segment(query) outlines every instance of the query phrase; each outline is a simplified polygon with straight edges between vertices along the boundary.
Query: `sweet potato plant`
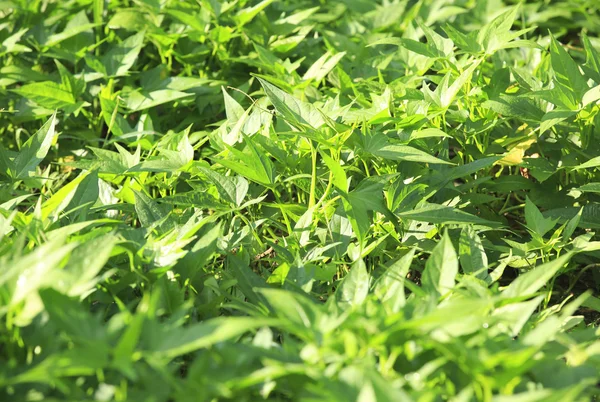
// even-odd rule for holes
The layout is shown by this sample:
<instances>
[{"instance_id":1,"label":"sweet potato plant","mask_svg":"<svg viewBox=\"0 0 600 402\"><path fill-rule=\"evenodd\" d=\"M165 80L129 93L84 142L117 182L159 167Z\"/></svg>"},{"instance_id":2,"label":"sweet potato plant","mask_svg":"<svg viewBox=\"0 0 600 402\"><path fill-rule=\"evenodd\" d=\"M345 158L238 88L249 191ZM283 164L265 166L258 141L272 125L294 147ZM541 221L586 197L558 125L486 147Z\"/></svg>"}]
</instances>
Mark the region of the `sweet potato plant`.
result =
<instances>
[{"instance_id":1,"label":"sweet potato plant","mask_svg":"<svg viewBox=\"0 0 600 402\"><path fill-rule=\"evenodd\" d=\"M595 233L600 227L600 4L595 0L376 0L229 0L0 0L0 401L137 401L160 402L233 401L424 401L564 402L597 400L600 396L600 241Z\"/></svg>"}]
</instances>

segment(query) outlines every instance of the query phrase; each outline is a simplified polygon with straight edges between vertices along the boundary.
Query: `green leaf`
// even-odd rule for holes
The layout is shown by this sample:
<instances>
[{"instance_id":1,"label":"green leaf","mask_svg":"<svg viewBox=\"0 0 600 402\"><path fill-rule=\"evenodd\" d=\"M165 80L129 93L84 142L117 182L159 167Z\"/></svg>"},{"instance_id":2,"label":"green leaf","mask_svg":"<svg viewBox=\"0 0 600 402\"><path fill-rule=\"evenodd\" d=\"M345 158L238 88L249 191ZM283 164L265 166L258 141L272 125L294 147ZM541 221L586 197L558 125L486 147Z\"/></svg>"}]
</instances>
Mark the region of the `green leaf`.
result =
<instances>
[{"instance_id":1,"label":"green leaf","mask_svg":"<svg viewBox=\"0 0 600 402\"><path fill-rule=\"evenodd\" d=\"M448 235L447 231L433 250L427 261L421 277L423 289L429 293L434 293L442 296L454 288L456 275L458 274L458 258Z\"/></svg>"},{"instance_id":2,"label":"green leaf","mask_svg":"<svg viewBox=\"0 0 600 402\"><path fill-rule=\"evenodd\" d=\"M365 151L382 158L389 160L418 162L436 164L452 164L452 163L438 158L416 148L407 145L389 144L386 138L380 135L376 135L366 140Z\"/></svg>"},{"instance_id":3,"label":"green leaf","mask_svg":"<svg viewBox=\"0 0 600 402\"><path fill-rule=\"evenodd\" d=\"M55 109L64 108L75 105L76 101L71 91L60 84L49 81L37 82L24 85L17 89L11 90L14 92L37 103L39 105L49 109Z\"/></svg>"},{"instance_id":4,"label":"green leaf","mask_svg":"<svg viewBox=\"0 0 600 402\"><path fill-rule=\"evenodd\" d=\"M482 105L483 107L488 108L499 114L511 117L517 117L526 121L531 122L539 123L546 113L531 99L520 96L500 94L499 97L485 101Z\"/></svg>"},{"instance_id":5,"label":"green leaf","mask_svg":"<svg viewBox=\"0 0 600 402\"><path fill-rule=\"evenodd\" d=\"M23 28L9 36L4 40L0 46L0 54L5 53L18 53L31 52L31 49L23 45L16 43L19 42L23 36L29 29L27 28Z\"/></svg>"},{"instance_id":6,"label":"green leaf","mask_svg":"<svg viewBox=\"0 0 600 402\"><path fill-rule=\"evenodd\" d=\"M151 92L137 91L137 90L125 93L122 95L126 106L130 111L140 111L155 107L163 104L193 97L195 94L167 89L160 89Z\"/></svg>"},{"instance_id":7,"label":"green leaf","mask_svg":"<svg viewBox=\"0 0 600 402\"><path fill-rule=\"evenodd\" d=\"M269 5L276 0L264 0L259 3L251 7L246 8L241 10L236 14L235 19L238 25L242 26L248 23L254 19L257 15Z\"/></svg>"},{"instance_id":8,"label":"green leaf","mask_svg":"<svg viewBox=\"0 0 600 402\"><path fill-rule=\"evenodd\" d=\"M227 118L230 123L234 124L238 122L242 117L244 115L245 111L241 105L232 97L227 92L223 86L222 90Z\"/></svg>"},{"instance_id":9,"label":"green leaf","mask_svg":"<svg viewBox=\"0 0 600 402\"><path fill-rule=\"evenodd\" d=\"M557 124L562 122L569 118L570 118L576 114L576 111L571 110L567 110L555 109L543 115L539 131L540 135L541 134L553 127Z\"/></svg>"},{"instance_id":10,"label":"green leaf","mask_svg":"<svg viewBox=\"0 0 600 402\"><path fill-rule=\"evenodd\" d=\"M525 302L512 303L504 305L496 309L493 313L494 318L502 322L507 324L511 336L515 337L522 333L523 328L531 318L535 311L543 300L544 296L541 295Z\"/></svg>"},{"instance_id":11,"label":"green leaf","mask_svg":"<svg viewBox=\"0 0 600 402\"><path fill-rule=\"evenodd\" d=\"M56 111L38 131L25 142L13 162L13 170L10 174L17 179L24 179L30 177L40 163L46 156L55 137L56 115Z\"/></svg>"},{"instance_id":12,"label":"green leaf","mask_svg":"<svg viewBox=\"0 0 600 402\"><path fill-rule=\"evenodd\" d=\"M199 167L199 169L215 185L220 196L230 203L239 207L242 203L248 191L248 183L242 176L224 176L208 168L203 167Z\"/></svg>"},{"instance_id":13,"label":"green leaf","mask_svg":"<svg viewBox=\"0 0 600 402\"><path fill-rule=\"evenodd\" d=\"M22 66L11 65L7 65L0 68L0 87L7 87L16 83L27 82L47 81L48 76L29 68Z\"/></svg>"},{"instance_id":14,"label":"green leaf","mask_svg":"<svg viewBox=\"0 0 600 402\"><path fill-rule=\"evenodd\" d=\"M396 221L395 217L387 208L383 200L383 191L385 178L381 177L375 178L368 178L362 181L350 194L342 193L342 200L344 209L356 236L359 241L359 246L362 252L365 245L366 235L371 225L371 219L368 212L375 211L382 213L392 222Z\"/></svg>"},{"instance_id":15,"label":"green leaf","mask_svg":"<svg viewBox=\"0 0 600 402\"><path fill-rule=\"evenodd\" d=\"M139 53L142 48L145 35L145 31L142 31L129 37L122 42L114 46L102 57L101 62L105 69L107 76L121 76L126 75L134 64L138 57Z\"/></svg>"},{"instance_id":16,"label":"green leaf","mask_svg":"<svg viewBox=\"0 0 600 402\"><path fill-rule=\"evenodd\" d=\"M459 240L459 246L460 264L464 273L467 274L475 274L480 279L484 280L489 276L485 270L488 266L488 259L479 236L471 226L466 226L461 230L461 234Z\"/></svg>"},{"instance_id":17,"label":"green leaf","mask_svg":"<svg viewBox=\"0 0 600 402\"><path fill-rule=\"evenodd\" d=\"M98 275L104 267L112 254L113 249L117 244L117 239L114 235L106 234L90 240L74 249L68 262L64 269L66 276L60 283L64 288L67 295L72 297L76 296L80 297L84 297L95 290L96 285L101 279Z\"/></svg>"},{"instance_id":18,"label":"green leaf","mask_svg":"<svg viewBox=\"0 0 600 402\"><path fill-rule=\"evenodd\" d=\"M535 233L541 237L542 237L551 229L555 226L558 220L557 219L545 218L534 203L527 196L526 200L525 211L525 216L527 227Z\"/></svg>"},{"instance_id":19,"label":"green leaf","mask_svg":"<svg viewBox=\"0 0 600 402\"><path fill-rule=\"evenodd\" d=\"M585 49L586 57L586 61L583 67L584 71L588 77L594 80L596 84L600 84L600 55L594 47L591 42L588 36L585 32L582 32L581 36L583 44Z\"/></svg>"},{"instance_id":20,"label":"green leaf","mask_svg":"<svg viewBox=\"0 0 600 402\"><path fill-rule=\"evenodd\" d=\"M44 220L50 217L54 220L58 219L59 214L68 206L72 204L73 199L77 193L80 183L82 183L89 174L84 173L63 187L55 193L47 200L42 204L41 217ZM78 196L82 197L82 192L79 192ZM90 196L94 195L92 192ZM85 183L89 185L89 182ZM93 192L93 186L91 190Z\"/></svg>"},{"instance_id":21,"label":"green leaf","mask_svg":"<svg viewBox=\"0 0 600 402\"><path fill-rule=\"evenodd\" d=\"M204 13L201 14L193 12L190 12L190 10L182 11L184 10L167 9L166 12L189 27L199 32L204 32L206 26L209 22L208 16ZM125 15L124 14L123 18L133 18Z\"/></svg>"},{"instance_id":22,"label":"green leaf","mask_svg":"<svg viewBox=\"0 0 600 402\"><path fill-rule=\"evenodd\" d=\"M30 253L23 256L19 256L11 261L5 266L10 267L0 275L0 286L8 284L5 288L7 302L0 306L0 315L3 315L11 308L25 301L25 305L13 318L18 325L29 325L30 321L43 309L38 297L38 290L45 287L50 287L59 281L61 269L71 252L77 245L73 243L64 244L64 238L56 238L40 246Z\"/></svg>"},{"instance_id":23,"label":"green leaf","mask_svg":"<svg viewBox=\"0 0 600 402\"><path fill-rule=\"evenodd\" d=\"M569 252L545 264L538 266L531 270L521 275L502 291L502 296L506 298L513 298L533 295L547 283L550 279L554 277L559 270L568 262L573 255L573 253Z\"/></svg>"},{"instance_id":24,"label":"green leaf","mask_svg":"<svg viewBox=\"0 0 600 402\"><path fill-rule=\"evenodd\" d=\"M339 162L334 160L325 153L321 152L321 156L323 160L326 164L328 168L332 175L333 184L337 189L343 193L346 193L348 189L348 184L346 175L342 167Z\"/></svg>"},{"instance_id":25,"label":"green leaf","mask_svg":"<svg viewBox=\"0 0 600 402\"><path fill-rule=\"evenodd\" d=\"M150 171L157 172L171 172L179 170L185 167L193 160L194 152L193 148L189 142L188 136L189 134L189 128L182 132L175 134L164 136L157 145L159 155L154 157L148 158L140 163L128 169L128 172ZM124 158L129 160L128 165L134 162L129 153L119 149Z\"/></svg>"},{"instance_id":26,"label":"green leaf","mask_svg":"<svg viewBox=\"0 0 600 402\"><path fill-rule=\"evenodd\" d=\"M417 24L423 31L427 39L427 43L435 48L443 57L449 57L453 55L454 51L454 44L451 39L445 38L436 32L435 30L428 26L420 20L417 20Z\"/></svg>"},{"instance_id":27,"label":"green leaf","mask_svg":"<svg viewBox=\"0 0 600 402\"><path fill-rule=\"evenodd\" d=\"M484 51L481 46L481 45L477 40L478 31L473 31L468 34L464 34L454 27L452 25L446 24L443 29L451 40L455 43L458 48L463 50L468 53L474 54L478 54Z\"/></svg>"},{"instance_id":28,"label":"green leaf","mask_svg":"<svg viewBox=\"0 0 600 402\"><path fill-rule=\"evenodd\" d=\"M320 81L324 79L326 75L330 73L343 57L345 56L346 52L341 52L334 55L328 52L327 52L316 61L306 72L303 76L303 80L311 80Z\"/></svg>"},{"instance_id":29,"label":"green leaf","mask_svg":"<svg viewBox=\"0 0 600 402\"><path fill-rule=\"evenodd\" d=\"M203 233L200 236L186 255L182 259L177 262L176 269L184 280L187 279L194 280L196 276L204 266L209 259L215 252L217 248L217 241L222 235L222 225L218 223L211 226Z\"/></svg>"},{"instance_id":30,"label":"green leaf","mask_svg":"<svg viewBox=\"0 0 600 402\"><path fill-rule=\"evenodd\" d=\"M578 191L585 192L600 193L600 182L593 182L591 183L587 183L577 188Z\"/></svg>"},{"instance_id":31,"label":"green leaf","mask_svg":"<svg viewBox=\"0 0 600 402\"><path fill-rule=\"evenodd\" d=\"M573 170L576 170L594 168L600 166L600 156L597 156L579 165L572 167Z\"/></svg>"},{"instance_id":32,"label":"green leaf","mask_svg":"<svg viewBox=\"0 0 600 402\"><path fill-rule=\"evenodd\" d=\"M227 255L228 268L233 272L237 285L248 301L254 304L258 304L263 301L262 297L257 292L258 289L267 287L266 281L251 270L245 262L240 257L233 255Z\"/></svg>"},{"instance_id":33,"label":"green leaf","mask_svg":"<svg viewBox=\"0 0 600 402\"><path fill-rule=\"evenodd\" d=\"M144 13L140 12L140 10L136 8L125 8L123 9L118 9L106 23L106 27L112 30L121 29L125 29L129 31L136 31L141 30L147 25L147 21L148 15Z\"/></svg>"},{"instance_id":34,"label":"green leaf","mask_svg":"<svg viewBox=\"0 0 600 402\"><path fill-rule=\"evenodd\" d=\"M427 128L411 133L410 135L410 139L411 141L416 139L427 138L439 138L437 137L446 138L452 138L452 137L441 130L436 128Z\"/></svg>"},{"instance_id":35,"label":"green leaf","mask_svg":"<svg viewBox=\"0 0 600 402\"><path fill-rule=\"evenodd\" d=\"M293 227L293 231L298 239L298 243L301 247L305 247L309 243L311 230L313 223L313 218L315 210L314 206L307 209L305 213L301 216Z\"/></svg>"},{"instance_id":36,"label":"green leaf","mask_svg":"<svg viewBox=\"0 0 600 402\"><path fill-rule=\"evenodd\" d=\"M308 103L299 100L266 81L260 78L258 78L266 94L279 114L289 123L301 129L305 129L306 126L316 129L324 125L325 121L323 114L312 105Z\"/></svg>"},{"instance_id":37,"label":"green leaf","mask_svg":"<svg viewBox=\"0 0 600 402\"><path fill-rule=\"evenodd\" d=\"M451 168L445 171L443 175L444 182L448 182L455 179L467 177L478 172L483 169L492 166L496 162L502 158L501 156L492 156L479 159L469 163Z\"/></svg>"},{"instance_id":38,"label":"green leaf","mask_svg":"<svg viewBox=\"0 0 600 402\"><path fill-rule=\"evenodd\" d=\"M114 145L119 149L119 153L99 148L89 147L95 156L94 163L93 165L101 172L115 174L123 174L130 168L136 165L139 161L140 153L139 147L134 154L130 154L124 149L117 144Z\"/></svg>"},{"instance_id":39,"label":"green leaf","mask_svg":"<svg viewBox=\"0 0 600 402\"><path fill-rule=\"evenodd\" d=\"M414 210L397 213L395 215L401 218L414 220L422 222L427 222L437 224L473 224L494 227L500 225L496 222L490 221L468 213L456 208L437 204L426 203L425 205Z\"/></svg>"},{"instance_id":40,"label":"green leaf","mask_svg":"<svg viewBox=\"0 0 600 402\"><path fill-rule=\"evenodd\" d=\"M555 74L555 83L557 87L568 100L570 109L578 109L583 96L589 89L586 80L580 72L579 67L558 41L552 35L550 49L552 67Z\"/></svg>"},{"instance_id":41,"label":"green leaf","mask_svg":"<svg viewBox=\"0 0 600 402\"><path fill-rule=\"evenodd\" d=\"M381 157L385 159L399 161L408 161L435 164L452 164L452 163L435 157L413 147L402 145L386 145L376 150L372 151L373 155Z\"/></svg>"},{"instance_id":42,"label":"green leaf","mask_svg":"<svg viewBox=\"0 0 600 402\"><path fill-rule=\"evenodd\" d=\"M583 213L583 209L582 207L579 211L573 218L569 219L562 233L563 243L566 243L571 237L579 225Z\"/></svg>"},{"instance_id":43,"label":"green leaf","mask_svg":"<svg viewBox=\"0 0 600 402\"><path fill-rule=\"evenodd\" d=\"M582 98L582 106L585 107L590 104L598 102L599 99L600 101L600 85L599 85L592 88L585 92Z\"/></svg>"},{"instance_id":44,"label":"green leaf","mask_svg":"<svg viewBox=\"0 0 600 402\"><path fill-rule=\"evenodd\" d=\"M335 299L338 305L342 308L356 307L361 305L367 297L369 289L370 276L367 272L365 263L362 259L358 259L352 266L349 273L344 278L335 293Z\"/></svg>"},{"instance_id":45,"label":"green leaf","mask_svg":"<svg viewBox=\"0 0 600 402\"><path fill-rule=\"evenodd\" d=\"M54 60L60 73L62 87L67 91L72 94L73 99L75 100L85 92L85 82L82 78L76 79L58 60Z\"/></svg>"},{"instance_id":46,"label":"green leaf","mask_svg":"<svg viewBox=\"0 0 600 402\"><path fill-rule=\"evenodd\" d=\"M534 47L538 46L534 42L522 41L511 42L515 39L525 33L535 28L533 27L515 32L510 31L519 11L520 7L518 5L511 8L497 17L489 23L484 26L477 34L477 40L481 45L487 55L490 55L501 49L512 47L519 47L523 46Z\"/></svg>"},{"instance_id":47,"label":"green leaf","mask_svg":"<svg viewBox=\"0 0 600 402\"><path fill-rule=\"evenodd\" d=\"M149 227L153 226L157 223L165 221L169 214L167 209L164 205L160 205L142 192L134 191L135 201L135 209L139 219L143 227Z\"/></svg>"},{"instance_id":48,"label":"green leaf","mask_svg":"<svg viewBox=\"0 0 600 402\"><path fill-rule=\"evenodd\" d=\"M227 148L230 152L230 156L228 159L222 158L214 158L218 163L251 180L269 187L275 183L275 173L273 163L264 151L259 149L254 143L253 138L244 136L244 141L247 152L242 152L228 145Z\"/></svg>"},{"instance_id":49,"label":"green leaf","mask_svg":"<svg viewBox=\"0 0 600 402\"><path fill-rule=\"evenodd\" d=\"M578 227L589 229L593 228L596 229L600 228L600 204L596 203L589 203L583 207L583 209ZM565 222L573 218L580 212L581 208L577 207L568 207L566 208L559 208L546 211L543 213L544 217L555 219L557 219L561 222Z\"/></svg>"},{"instance_id":50,"label":"green leaf","mask_svg":"<svg viewBox=\"0 0 600 402\"><path fill-rule=\"evenodd\" d=\"M68 25L64 31L49 36L43 45L45 46L52 47L68 39L85 32L91 32L93 28L99 25L94 23L87 23L85 24L77 24L73 26Z\"/></svg>"},{"instance_id":51,"label":"green leaf","mask_svg":"<svg viewBox=\"0 0 600 402\"><path fill-rule=\"evenodd\" d=\"M103 339L106 333L99 319L89 314L89 313L79 301L50 288L40 289L39 294L52 323L58 327L72 338L82 342L91 342ZM97 347L103 344L99 342L93 344Z\"/></svg>"},{"instance_id":52,"label":"green leaf","mask_svg":"<svg viewBox=\"0 0 600 402\"><path fill-rule=\"evenodd\" d=\"M326 331L328 325L323 322L324 315L320 305L316 304L308 295L302 292L294 292L278 289L260 288L260 295L267 301L275 315L283 322L285 326L294 328L294 333L303 340L310 341L314 339L316 331Z\"/></svg>"},{"instance_id":53,"label":"green leaf","mask_svg":"<svg viewBox=\"0 0 600 402\"><path fill-rule=\"evenodd\" d=\"M367 233L371 225L371 221L369 218L365 204L359 199L350 200L347 196L341 199L347 217L350 222L355 235L358 240L360 248L364 247Z\"/></svg>"},{"instance_id":54,"label":"green leaf","mask_svg":"<svg viewBox=\"0 0 600 402\"><path fill-rule=\"evenodd\" d=\"M396 45L400 47L405 48L415 53L431 58L441 58L445 55L436 48L432 46L428 43L423 43L412 39L406 38L398 38L392 37L390 38L386 38L380 39L368 45L368 46L389 45Z\"/></svg>"},{"instance_id":55,"label":"green leaf","mask_svg":"<svg viewBox=\"0 0 600 402\"><path fill-rule=\"evenodd\" d=\"M391 264L381 276L377 280L374 287L374 294L383 305L388 307L391 313L397 313L406 304L404 288L404 283L414 256L415 250L413 247L402 257Z\"/></svg>"},{"instance_id":56,"label":"green leaf","mask_svg":"<svg viewBox=\"0 0 600 402\"><path fill-rule=\"evenodd\" d=\"M445 76L440 84L436 89L436 93L439 93L440 101L440 106L445 109L449 107L455 99L458 93L466 83L470 80L473 73L480 63L480 60L475 60L470 63L469 67L463 71L457 79L449 86L448 85L450 77L450 72Z\"/></svg>"}]
</instances>

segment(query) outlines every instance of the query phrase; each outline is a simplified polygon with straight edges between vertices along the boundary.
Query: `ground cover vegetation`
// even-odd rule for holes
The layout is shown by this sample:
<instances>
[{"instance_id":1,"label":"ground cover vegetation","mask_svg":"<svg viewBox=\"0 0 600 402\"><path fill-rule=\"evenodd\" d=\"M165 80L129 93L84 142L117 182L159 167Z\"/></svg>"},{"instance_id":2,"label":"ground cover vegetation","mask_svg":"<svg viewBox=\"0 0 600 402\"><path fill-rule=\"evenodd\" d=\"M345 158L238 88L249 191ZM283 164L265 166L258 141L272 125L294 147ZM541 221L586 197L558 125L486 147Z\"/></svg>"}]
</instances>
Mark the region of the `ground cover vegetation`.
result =
<instances>
[{"instance_id":1,"label":"ground cover vegetation","mask_svg":"<svg viewBox=\"0 0 600 402\"><path fill-rule=\"evenodd\" d=\"M594 0L537 1L465 0L312 1L296 0L118 0L0 1L0 399L8 401L259 401L586 401L599 397L600 347L599 333L600 242L595 234L600 225L600 4Z\"/></svg>"}]
</instances>

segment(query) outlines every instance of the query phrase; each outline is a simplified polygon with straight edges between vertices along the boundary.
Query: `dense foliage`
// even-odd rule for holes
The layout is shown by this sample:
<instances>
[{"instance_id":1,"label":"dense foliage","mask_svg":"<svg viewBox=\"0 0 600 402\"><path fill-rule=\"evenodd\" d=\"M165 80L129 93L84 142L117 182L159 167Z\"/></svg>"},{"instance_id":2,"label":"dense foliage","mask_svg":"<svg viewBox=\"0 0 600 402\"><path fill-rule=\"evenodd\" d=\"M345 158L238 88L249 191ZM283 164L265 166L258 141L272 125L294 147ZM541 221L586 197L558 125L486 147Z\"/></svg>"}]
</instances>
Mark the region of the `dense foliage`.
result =
<instances>
[{"instance_id":1,"label":"dense foliage","mask_svg":"<svg viewBox=\"0 0 600 402\"><path fill-rule=\"evenodd\" d=\"M594 232L600 227L600 4L595 0L538 0L519 5L509 0L231 0L70 0L66 1L0 0L0 397L3 401L259 401L569 401L590 400L600 396L600 298L600 242Z\"/></svg>"}]
</instances>

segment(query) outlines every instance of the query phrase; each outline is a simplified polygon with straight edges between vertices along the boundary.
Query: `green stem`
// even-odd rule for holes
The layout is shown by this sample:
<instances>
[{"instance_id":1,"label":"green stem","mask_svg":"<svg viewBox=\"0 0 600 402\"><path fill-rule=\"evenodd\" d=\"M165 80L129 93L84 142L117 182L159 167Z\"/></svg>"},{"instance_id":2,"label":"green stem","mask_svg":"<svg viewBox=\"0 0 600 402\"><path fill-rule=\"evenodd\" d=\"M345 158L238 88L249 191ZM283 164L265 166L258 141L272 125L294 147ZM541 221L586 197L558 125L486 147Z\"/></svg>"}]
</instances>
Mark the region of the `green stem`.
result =
<instances>
[{"instance_id":1,"label":"green stem","mask_svg":"<svg viewBox=\"0 0 600 402\"><path fill-rule=\"evenodd\" d=\"M243 214L241 214L239 210L235 210L237 211L234 211L234 215L240 218L250 229L253 236L259 244L260 248L264 248L264 244L261 240L260 237L251 223Z\"/></svg>"},{"instance_id":2,"label":"green stem","mask_svg":"<svg viewBox=\"0 0 600 402\"><path fill-rule=\"evenodd\" d=\"M288 231L288 235L291 235L293 232L290 222L285 211L283 207L283 204L277 191L273 190L273 195L274 193L275 198L283 217L286 227Z\"/></svg>"},{"instance_id":3,"label":"green stem","mask_svg":"<svg viewBox=\"0 0 600 402\"><path fill-rule=\"evenodd\" d=\"M312 161L312 166L311 179L309 199L308 207L310 208L315 205L315 195L317 176L317 151L313 144L312 140L310 140L311 153Z\"/></svg>"},{"instance_id":4,"label":"green stem","mask_svg":"<svg viewBox=\"0 0 600 402\"><path fill-rule=\"evenodd\" d=\"M521 204L513 206L506 208L504 208L499 211L500 216L501 215L505 213L513 210L520 209L525 207L525 204Z\"/></svg>"}]
</instances>

